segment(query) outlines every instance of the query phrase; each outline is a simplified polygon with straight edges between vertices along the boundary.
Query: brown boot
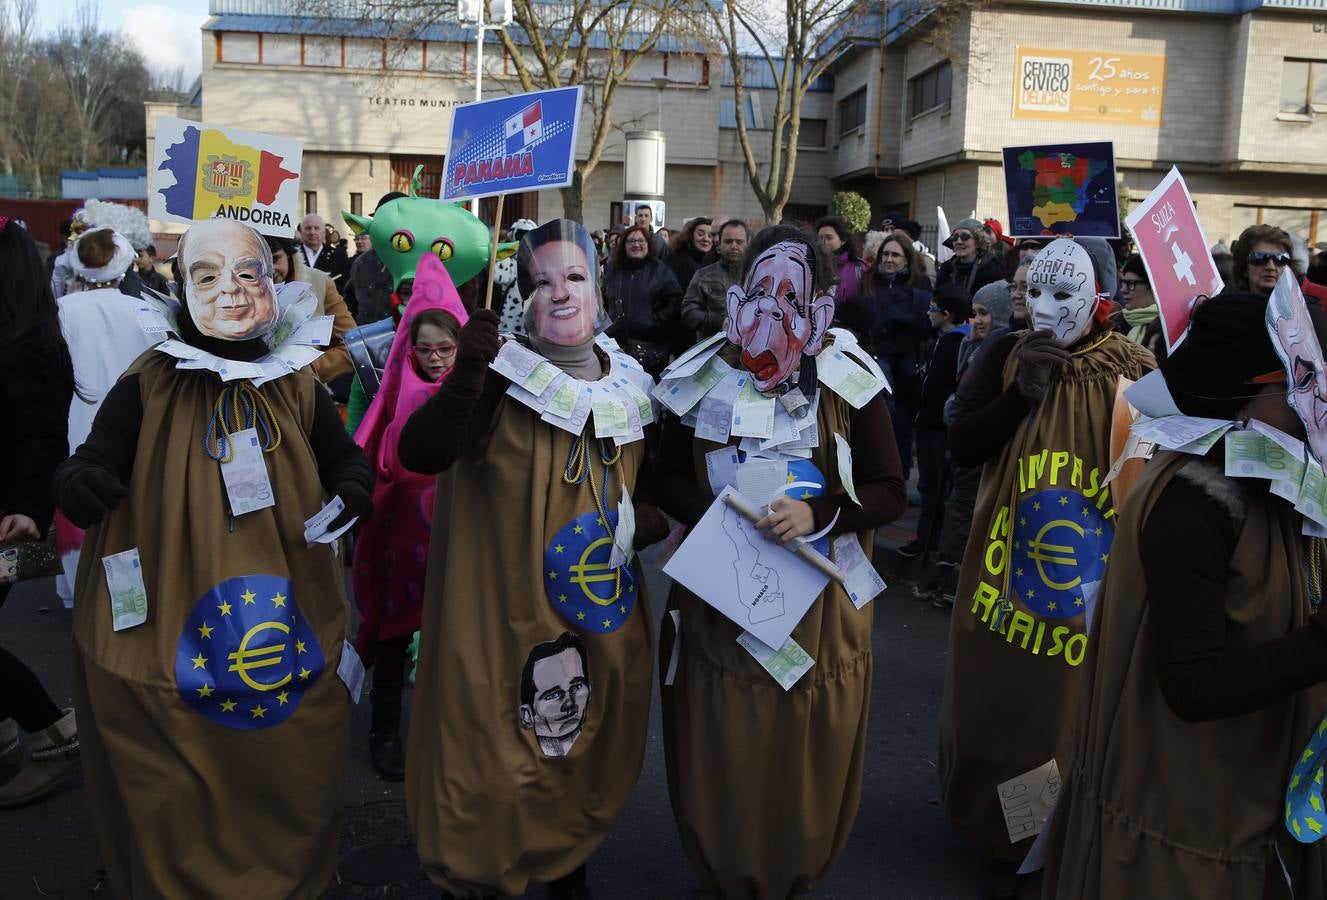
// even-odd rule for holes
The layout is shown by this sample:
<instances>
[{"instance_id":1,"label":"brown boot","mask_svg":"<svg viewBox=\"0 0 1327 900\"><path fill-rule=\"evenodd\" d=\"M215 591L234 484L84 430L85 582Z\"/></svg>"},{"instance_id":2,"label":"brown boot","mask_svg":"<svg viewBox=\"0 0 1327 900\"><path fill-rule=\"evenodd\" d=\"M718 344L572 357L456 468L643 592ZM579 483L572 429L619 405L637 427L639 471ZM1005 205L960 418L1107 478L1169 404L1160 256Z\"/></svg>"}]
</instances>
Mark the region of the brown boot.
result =
<instances>
[{"instance_id":1,"label":"brown boot","mask_svg":"<svg viewBox=\"0 0 1327 900\"><path fill-rule=\"evenodd\" d=\"M30 736L31 758L13 779L0 786L0 808L18 806L40 798L79 768L79 750L74 711L68 708L62 718L49 727Z\"/></svg>"}]
</instances>

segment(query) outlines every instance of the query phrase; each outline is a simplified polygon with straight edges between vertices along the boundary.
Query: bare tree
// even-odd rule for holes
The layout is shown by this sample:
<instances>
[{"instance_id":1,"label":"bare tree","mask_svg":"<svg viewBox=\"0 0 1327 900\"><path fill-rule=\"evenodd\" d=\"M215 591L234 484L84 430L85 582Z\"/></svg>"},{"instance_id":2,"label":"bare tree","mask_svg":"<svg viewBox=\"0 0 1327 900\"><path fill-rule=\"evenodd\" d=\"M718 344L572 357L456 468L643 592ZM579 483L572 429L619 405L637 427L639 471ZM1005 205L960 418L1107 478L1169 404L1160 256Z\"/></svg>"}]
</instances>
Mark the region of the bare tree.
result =
<instances>
[{"instance_id":1,"label":"bare tree","mask_svg":"<svg viewBox=\"0 0 1327 900\"><path fill-rule=\"evenodd\" d=\"M7 176L14 173L15 142L12 129L18 120L20 100L26 73L30 67L34 49L34 24L36 9L36 0L8 0L0 9L0 121L11 123L10 128L0 135L0 167Z\"/></svg>"},{"instance_id":2,"label":"bare tree","mask_svg":"<svg viewBox=\"0 0 1327 900\"><path fill-rule=\"evenodd\" d=\"M798 141L803 101L813 84L827 72L849 44L845 41L870 13L884 15L890 5L860 0L728 0L722 3L705 3L702 7L720 54L724 59L732 79L738 139L746 174L768 222L778 222L791 195L798 154ZM767 69L774 94L774 109L769 137L769 162L763 166L757 158L756 139L747 123L745 113L749 79L761 69ZM903 14L885 22L871 20L882 43L925 19L948 20L962 6L972 7L985 0L933 0L927 3L905 4Z\"/></svg>"},{"instance_id":3,"label":"bare tree","mask_svg":"<svg viewBox=\"0 0 1327 900\"><path fill-rule=\"evenodd\" d=\"M613 104L618 90L641 59L655 49L664 31L685 28L693 3L688 0L578 0L553 4L525 0L514 0L513 23L526 39L522 48L511 28L500 32L503 44L515 67L518 80L525 91L582 85L591 113L590 149L585 159L576 161L572 184L562 190L564 216L582 221L586 186L601 158L614 124ZM592 48L592 36L598 36L599 48Z\"/></svg>"},{"instance_id":4,"label":"bare tree","mask_svg":"<svg viewBox=\"0 0 1327 900\"><path fill-rule=\"evenodd\" d=\"M86 167L100 161L107 136L121 124L113 121L113 117L123 112L124 101L140 103L147 88L147 70L142 56L118 35L101 29L99 22L99 6L95 0L79 0L73 22L63 23L47 46L47 52L64 77L71 104L77 151L76 165Z\"/></svg>"},{"instance_id":5,"label":"bare tree","mask_svg":"<svg viewBox=\"0 0 1327 900\"><path fill-rule=\"evenodd\" d=\"M62 74L46 55L33 54L19 93L9 135L16 165L31 175L33 193L41 197L46 191L44 175L74 162L73 149L68 140L68 123L73 110Z\"/></svg>"},{"instance_id":6,"label":"bare tree","mask_svg":"<svg viewBox=\"0 0 1327 900\"><path fill-rule=\"evenodd\" d=\"M515 72L515 82L507 82L513 92L583 85L588 111L589 150L586 158L575 163L572 186L562 190L564 216L581 220L587 183L600 162L610 135L632 122L634 114L613 110L619 89L642 58L655 50L662 35L693 27L696 18L692 14L699 0L513 0L513 20L499 38ZM340 0L337 9L379 29L385 25L393 37L402 41L416 40L425 29L441 23L456 24L455 3L421 3L416 0ZM299 14L312 16L329 15L327 0L289 0Z\"/></svg>"}]
</instances>

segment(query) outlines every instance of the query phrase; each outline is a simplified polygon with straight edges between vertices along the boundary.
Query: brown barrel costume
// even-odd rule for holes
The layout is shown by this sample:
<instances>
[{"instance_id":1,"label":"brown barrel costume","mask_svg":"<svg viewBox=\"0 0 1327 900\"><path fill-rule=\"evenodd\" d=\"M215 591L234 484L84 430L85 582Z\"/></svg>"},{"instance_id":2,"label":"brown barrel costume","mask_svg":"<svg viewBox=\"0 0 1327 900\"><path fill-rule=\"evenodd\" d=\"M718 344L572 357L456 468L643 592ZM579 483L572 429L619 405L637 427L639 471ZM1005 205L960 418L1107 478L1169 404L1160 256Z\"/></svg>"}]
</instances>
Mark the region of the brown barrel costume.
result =
<instances>
[{"instance_id":1,"label":"brown barrel costume","mask_svg":"<svg viewBox=\"0 0 1327 900\"><path fill-rule=\"evenodd\" d=\"M1163 697L1151 652L1150 620L1140 546L1144 523L1164 488L1193 457L1164 451L1148 464L1121 517L1083 681L1081 707L1054 821L1044 885L1046 898L1195 897L1255 898L1289 896L1273 842L1295 882L1296 897L1323 897L1327 864L1323 844L1301 845L1290 837L1284 823L1286 783L1292 768L1327 705L1327 685L1320 684L1255 713L1187 725L1176 716ZM1224 594L1226 644L1233 653L1275 638L1305 623L1312 610L1305 592L1299 516L1283 501L1257 489L1243 491L1246 507Z\"/></svg>"},{"instance_id":2,"label":"brown barrel costume","mask_svg":"<svg viewBox=\"0 0 1327 900\"><path fill-rule=\"evenodd\" d=\"M306 547L302 523L325 503L308 435L318 385L306 371L287 375L260 388L281 430L281 445L264 456L277 504L237 518L231 531L226 494L217 464L204 450L203 439L222 384L209 372L176 370L174 358L149 350L128 371L139 374L143 413L128 495L106 519L89 530L78 578L74 623L75 695L83 763L99 843L116 897L321 897L330 882L338 843L348 708L347 691L335 674L345 638L348 608L331 546ZM212 706L206 715L186 700L176 661L186 639L209 664L188 667L190 679L223 672L238 635L227 635L226 622L259 613L318 645L299 652L322 657L322 666L292 668L297 652L289 648L282 662L294 685L307 669L303 688L290 687L283 702L275 691L260 691L228 713ZM146 623L114 633L102 557L136 547L140 552L148 609ZM243 613L211 611L200 598L225 581L246 576L271 576L292 586L279 603L260 593ZM295 710L278 723L256 728L258 705L278 716L292 702ZM225 714L247 717L239 730L214 722ZM268 684L280 667L255 669L255 677ZM206 698L191 694L199 705L218 697L206 683ZM187 634L204 621L208 638ZM269 637L258 637L249 647L271 644Z\"/></svg>"},{"instance_id":3,"label":"brown barrel costume","mask_svg":"<svg viewBox=\"0 0 1327 900\"><path fill-rule=\"evenodd\" d=\"M589 484L569 485L562 480L574 439L519 402L503 396L486 437L438 478L406 773L407 810L421 857L434 883L459 896L520 895L530 882L548 882L565 876L587 861L611 830L637 780L643 760L651 691L652 633L643 582L634 562L635 603L607 606L585 600L597 615L565 618L555 606L560 591L545 590L552 584L566 586L568 609L608 583L577 579L603 573L608 547L582 560L582 543L604 537ZM532 649L567 632L579 636L585 649L589 690L582 731L565 757L547 757L520 715L522 669ZM611 468L606 507L615 514L624 483L634 492L644 457L643 441L623 445L620 460ZM588 453L594 484L602 490L604 467L592 436ZM568 568L547 566L559 546L569 555ZM570 543L560 538L580 518L584 531Z\"/></svg>"},{"instance_id":4,"label":"brown barrel costume","mask_svg":"<svg viewBox=\"0 0 1327 900\"><path fill-rule=\"evenodd\" d=\"M939 763L943 806L950 821L989 858L1021 862L1032 839L1011 843L996 786L1056 758L1063 773L1087 645L1080 584L1101 579L1116 516L1110 488L1100 485L1110 468L1110 426L1119 377L1135 379L1153 366L1152 356L1117 333L1085 339L1085 348L1051 376L1049 391L998 456L985 465L953 610L942 707ZM1003 370L1003 386L1012 385L1019 364L1016 344ZM1012 607L991 627L1007 588Z\"/></svg>"},{"instance_id":5,"label":"brown barrel costume","mask_svg":"<svg viewBox=\"0 0 1327 900\"><path fill-rule=\"evenodd\" d=\"M726 898L783 898L809 890L828 873L848 838L859 806L871 682L873 603L857 610L838 582L832 580L792 633L792 638L815 660L815 665L787 692L736 641L742 629L675 581L669 597L669 610L680 610L680 647L674 683L661 688L664 734L670 798L684 848L709 889ZM822 386L818 411L819 444L810 459L824 476L827 495L842 493L833 434L852 440L850 404ZM692 438L695 484L708 485L704 455L725 445ZM659 666L667 670L675 638L670 616L665 616ZM869 559L873 545L873 530L856 535ZM736 353L730 346L721 355L736 364Z\"/></svg>"}]
</instances>

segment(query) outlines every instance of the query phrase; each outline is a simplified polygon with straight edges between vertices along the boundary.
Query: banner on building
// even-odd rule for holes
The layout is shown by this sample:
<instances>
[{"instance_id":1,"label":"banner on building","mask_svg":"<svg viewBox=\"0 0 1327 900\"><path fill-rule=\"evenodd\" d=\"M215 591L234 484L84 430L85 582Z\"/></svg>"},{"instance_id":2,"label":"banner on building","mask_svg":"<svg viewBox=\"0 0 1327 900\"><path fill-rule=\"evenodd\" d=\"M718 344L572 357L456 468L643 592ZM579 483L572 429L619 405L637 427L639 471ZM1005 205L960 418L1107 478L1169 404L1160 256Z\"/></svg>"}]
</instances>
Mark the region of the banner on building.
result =
<instances>
[{"instance_id":1,"label":"banner on building","mask_svg":"<svg viewBox=\"0 0 1327 900\"><path fill-rule=\"evenodd\" d=\"M1002 149L1011 237L1073 236L1120 237L1115 164L1113 144L1109 141L1068 144L1010 147Z\"/></svg>"},{"instance_id":2,"label":"banner on building","mask_svg":"<svg viewBox=\"0 0 1327 900\"><path fill-rule=\"evenodd\" d=\"M1016 48L1016 65L1014 80L1013 118L1091 124L1113 124L1160 128L1164 103L1165 55L1160 55L1084 50L1043 49L1020 46Z\"/></svg>"},{"instance_id":3,"label":"banner on building","mask_svg":"<svg viewBox=\"0 0 1327 900\"><path fill-rule=\"evenodd\" d=\"M1126 219L1126 224L1132 234L1147 271L1151 288L1159 310L1168 352L1172 352L1183 341L1198 296L1216 296L1225 286L1218 272L1193 202L1182 176L1177 168L1173 167L1160 183Z\"/></svg>"},{"instance_id":4,"label":"banner on building","mask_svg":"<svg viewBox=\"0 0 1327 900\"><path fill-rule=\"evenodd\" d=\"M263 233L290 238L298 224L302 142L295 139L169 117L159 117L156 122L153 164L150 171L149 218L186 223L213 217L225 217L245 222Z\"/></svg>"},{"instance_id":5,"label":"banner on building","mask_svg":"<svg viewBox=\"0 0 1327 900\"><path fill-rule=\"evenodd\" d=\"M459 106L454 110L442 196L443 200L454 201L515 192L566 187L572 182L582 86L576 86L502 97Z\"/></svg>"}]
</instances>

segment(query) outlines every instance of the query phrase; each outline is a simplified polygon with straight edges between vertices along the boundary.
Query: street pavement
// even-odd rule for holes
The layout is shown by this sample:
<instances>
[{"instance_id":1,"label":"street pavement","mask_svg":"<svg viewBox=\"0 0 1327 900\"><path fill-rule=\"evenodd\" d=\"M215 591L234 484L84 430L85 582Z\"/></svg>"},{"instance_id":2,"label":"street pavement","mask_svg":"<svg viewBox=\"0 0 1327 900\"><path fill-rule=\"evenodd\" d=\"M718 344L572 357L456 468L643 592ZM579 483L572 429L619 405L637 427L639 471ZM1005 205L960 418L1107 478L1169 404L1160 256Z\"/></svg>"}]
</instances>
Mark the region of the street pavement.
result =
<instances>
[{"instance_id":1,"label":"street pavement","mask_svg":"<svg viewBox=\"0 0 1327 900\"><path fill-rule=\"evenodd\" d=\"M808 896L824 900L964 898L980 896L981 861L946 822L938 804L937 727L950 612L913 597L898 557L889 550L910 538L914 509L904 522L881 531L875 563L892 587L874 601L874 669L871 714L861 808L845 850L828 878ZM367 758L368 699L354 708L345 791L345 819L336 878L328 898L398 898L437 897L422 873L410 841L401 786L378 781ZM37 804L0 812L0 899L109 897L80 776ZM656 684L649 741L640 780L615 830L590 863L589 884L597 900L701 897L698 881L681 847L668 803ZM71 704L69 616L55 596L51 578L19 584L0 611L0 642L30 665L61 705ZM660 570L658 548L643 555L656 634L669 583ZM216 824L199 821L199 841ZM543 889L532 889L525 897L542 898Z\"/></svg>"}]
</instances>

